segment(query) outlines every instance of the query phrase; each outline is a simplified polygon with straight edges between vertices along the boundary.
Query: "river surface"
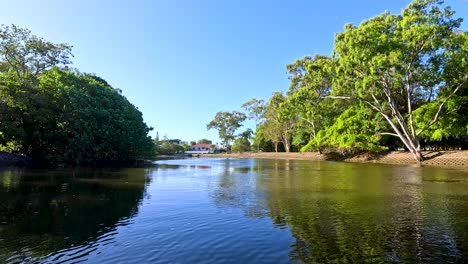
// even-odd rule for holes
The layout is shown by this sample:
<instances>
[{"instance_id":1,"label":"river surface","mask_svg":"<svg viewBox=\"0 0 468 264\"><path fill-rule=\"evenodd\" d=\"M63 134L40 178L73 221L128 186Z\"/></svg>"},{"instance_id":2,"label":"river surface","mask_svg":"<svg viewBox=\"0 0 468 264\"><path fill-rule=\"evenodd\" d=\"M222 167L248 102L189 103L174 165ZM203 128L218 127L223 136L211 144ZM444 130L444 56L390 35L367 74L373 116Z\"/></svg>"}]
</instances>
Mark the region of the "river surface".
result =
<instances>
[{"instance_id":1,"label":"river surface","mask_svg":"<svg viewBox=\"0 0 468 264\"><path fill-rule=\"evenodd\" d=\"M238 159L186 159L157 161L152 168L110 169L40 170L6 169L0 170L0 263L283 263L468 263L468 172L457 169L332 162Z\"/></svg>"}]
</instances>

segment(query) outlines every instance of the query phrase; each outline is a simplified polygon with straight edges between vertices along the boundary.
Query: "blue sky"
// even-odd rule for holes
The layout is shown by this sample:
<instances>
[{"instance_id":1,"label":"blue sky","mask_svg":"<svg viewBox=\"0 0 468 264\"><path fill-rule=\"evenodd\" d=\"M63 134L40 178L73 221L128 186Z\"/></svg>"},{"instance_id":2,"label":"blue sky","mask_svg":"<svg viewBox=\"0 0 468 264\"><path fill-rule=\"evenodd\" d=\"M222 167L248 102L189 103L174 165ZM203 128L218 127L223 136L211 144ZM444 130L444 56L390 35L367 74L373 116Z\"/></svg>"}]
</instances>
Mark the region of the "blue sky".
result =
<instances>
[{"instance_id":1,"label":"blue sky","mask_svg":"<svg viewBox=\"0 0 468 264\"><path fill-rule=\"evenodd\" d=\"M73 1L55 0L31 1L20 0L10 1L0 0L0 24L13 24L30 29L35 34L53 42L65 42L73 45L73 66L84 72L95 73L108 81L112 86L122 89L125 96L142 111L147 124L155 128L151 135L158 131L161 138L165 135L190 141L206 138L219 142L216 131L206 131L206 125L218 111L240 110L241 104L252 98L267 99L276 91L286 91L289 84L284 66L303 56L317 53L328 55L332 52L334 34L341 31L345 23L357 23L388 10L393 13L398 13L409 4L409 0L298 1L234 0L156 0L152 1L88 0ZM451 0L445 2L457 12L456 17L468 18L468 0ZM466 31L466 22L462 25Z\"/></svg>"}]
</instances>

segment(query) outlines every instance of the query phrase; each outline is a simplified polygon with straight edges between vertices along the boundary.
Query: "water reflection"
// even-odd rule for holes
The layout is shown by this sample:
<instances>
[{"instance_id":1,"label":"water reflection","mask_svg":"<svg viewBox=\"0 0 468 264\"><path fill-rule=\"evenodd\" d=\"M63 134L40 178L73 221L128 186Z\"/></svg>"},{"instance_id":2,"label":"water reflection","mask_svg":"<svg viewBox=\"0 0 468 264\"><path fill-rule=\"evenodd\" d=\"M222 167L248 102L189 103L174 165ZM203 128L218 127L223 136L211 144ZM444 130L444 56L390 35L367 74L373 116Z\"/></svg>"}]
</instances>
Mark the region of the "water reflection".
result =
<instances>
[{"instance_id":1,"label":"water reflection","mask_svg":"<svg viewBox=\"0 0 468 264\"><path fill-rule=\"evenodd\" d=\"M295 238L295 243L290 246L291 250L289 254L291 260L307 263L359 263L363 262L456 263L461 262L468 251L467 217L468 213L468 176L465 172L440 168L428 168L416 166L388 166L384 165L297 161L291 160L253 160L247 161L225 160L212 196L216 206L242 208L247 217L270 217L278 229L288 227Z\"/></svg>"},{"instance_id":2,"label":"water reflection","mask_svg":"<svg viewBox=\"0 0 468 264\"><path fill-rule=\"evenodd\" d=\"M440 168L284 160L186 159L181 160L157 161L152 169L57 171L52 172L9 170L0 172L0 262L31 262L38 261L47 263L88 261L94 263L226 263L395 263L463 263L468 253L468 172Z\"/></svg>"},{"instance_id":3,"label":"water reflection","mask_svg":"<svg viewBox=\"0 0 468 264\"><path fill-rule=\"evenodd\" d=\"M173 164L157 163L153 165L154 169L163 170L173 170L185 168L196 169L210 169L211 167L212 166L204 165L187 165Z\"/></svg>"},{"instance_id":4,"label":"water reflection","mask_svg":"<svg viewBox=\"0 0 468 264\"><path fill-rule=\"evenodd\" d=\"M78 253L82 254L93 250L92 246L80 250L80 246L98 241L109 243L116 226L124 226L131 222L131 218L138 212L138 206L144 197L145 187L150 179L144 169L134 169L130 170L87 170L65 171L36 171L8 170L0 172L0 233L1 241L0 262L31 262L48 256L56 260L72 258L74 252L69 252L65 255L60 255L60 249L77 248Z\"/></svg>"},{"instance_id":5,"label":"water reflection","mask_svg":"<svg viewBox=\"0 0 468 264\"><path fill-rule=\"evenodd\" d=\"M395 167L376 165L337 163L307 163L300 161L274 161L275 169L269 173L274 179L268 187L269 206L272 218L280 225L288 224L296 240L290 255L293 260L322 263L335 262L349 263L368 262L414 262L433 263L460 262L467 250L468 243L466 217L467 210L466 203L460 204L457 200L468 200L466 174L458 172L452 176L448 170L407 166ZM454 178L465 179L464 186L457 188L460 196L454 200L452 186L446 183L435 186L429 182L425 182L422 178L431 178L434 173L443 178ZM288 168L294 168L293 176Z\"/></svg>"},{"instance_id":6,"label":"water reflection","mask_svg":"<svg viewBox=\"0 0 468 264\"><path fill-rule=\"evenodd\" d=\"M222 164L222 168L219 173L215 187L212 191L212 196L216 205L220 207L232 207L241 208L244 210L245 216L252 217L262 217L268 215L268 210L265 190L264 185L259 182L257 176L253 171L256 163L254 160L236 160L226 159Z\"/></svg>"}]
</instances>

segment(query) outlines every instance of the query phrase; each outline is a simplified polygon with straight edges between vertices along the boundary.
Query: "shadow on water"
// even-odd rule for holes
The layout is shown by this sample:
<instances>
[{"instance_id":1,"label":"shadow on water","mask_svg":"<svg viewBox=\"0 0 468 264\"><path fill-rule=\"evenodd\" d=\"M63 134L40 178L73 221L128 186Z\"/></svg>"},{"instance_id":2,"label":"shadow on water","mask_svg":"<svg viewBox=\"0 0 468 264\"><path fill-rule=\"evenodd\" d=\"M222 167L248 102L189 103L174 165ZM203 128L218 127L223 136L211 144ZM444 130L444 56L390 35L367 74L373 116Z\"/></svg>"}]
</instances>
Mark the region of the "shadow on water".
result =
<instances>
[{"instance_id":1,"label":"shadow on water","mask_svg":"<svg viewBox=\"0 0 468 264\"><path fill-rule=\"evenodd\" d=\"M246 216L253 217L269 216L279 229L288 226L295 239L289 255L291 260L307 263L394 263L462 263L468 252L468 176L466 172L440 168L431 168L415 166L400 166L330 162L314 162L290 160L258 160L250 162L250 167L228 160L224 164L212 196L216 206L242 208Z\"/></svg>"},{"instance_id":2,"label":"shadow on water","mask_svg":"<svg viewBox=\"0 0 468 264\"><path fill-rule=\"evenodd\" d=\"M132 217L138 213L138 208L145 195L145 187L149 182L147 169L87 170L59 171L9 169L0 171L0 236L1 240L0 255L0 261L13 263L37 261L63 249L89 244L98 240L110 240L117 227L129 224ZM84 250L93 251L92 247ZM78 252L83 255L87 252Z\"/></svg>"}]
</instances>

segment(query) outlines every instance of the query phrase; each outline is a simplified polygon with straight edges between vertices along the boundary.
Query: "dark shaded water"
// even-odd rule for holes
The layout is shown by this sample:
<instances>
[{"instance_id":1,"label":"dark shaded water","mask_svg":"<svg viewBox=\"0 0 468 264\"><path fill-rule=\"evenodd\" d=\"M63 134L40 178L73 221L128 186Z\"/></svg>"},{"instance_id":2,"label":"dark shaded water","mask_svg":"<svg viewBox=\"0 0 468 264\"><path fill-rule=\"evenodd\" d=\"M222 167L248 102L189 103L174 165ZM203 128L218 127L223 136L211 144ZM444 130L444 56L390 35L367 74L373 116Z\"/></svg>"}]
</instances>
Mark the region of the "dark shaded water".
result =
<instances>
[{"instance_id":1,"label":"dark shaded water","mask_svg":"<svg viewBox=\"0 0 468 264\"><path fill-rule=\"evenodd\" d=\"M110 170L32 171L9 169L0 172L0 262L15 263L27 262L56 263L286 263L292 262L319 263L460 263L468 260L468 173L460 170L440 168L347 163L271 160L188 159L184 160L158 161L154 168Z\"/></svg>"}]
</instances>

